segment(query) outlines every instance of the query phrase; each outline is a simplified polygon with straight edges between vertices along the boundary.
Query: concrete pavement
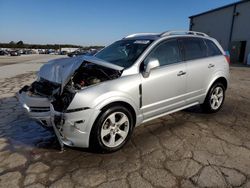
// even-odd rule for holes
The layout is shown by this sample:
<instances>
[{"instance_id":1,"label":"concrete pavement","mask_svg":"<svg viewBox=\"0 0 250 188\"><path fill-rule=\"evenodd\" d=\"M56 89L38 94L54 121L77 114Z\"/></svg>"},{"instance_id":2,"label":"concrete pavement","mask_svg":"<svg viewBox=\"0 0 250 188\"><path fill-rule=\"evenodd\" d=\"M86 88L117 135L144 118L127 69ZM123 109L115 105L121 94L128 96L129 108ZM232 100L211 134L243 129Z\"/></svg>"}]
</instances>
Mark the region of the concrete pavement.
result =
<instances>
[{"instance_id":1,"label":"concrete pavement","mask_svg":"<svg viewBox=\"0 0 250 188\"><path fill-rule=\"evenodd\" d=\"M47 55L39 54L35 54L33 55L13 56L0 56L0 79L13 77L18 75L36 71L39 70L39 69L42 65L50 60L60 58L64 58L67 56L57 55Z\"/></svg>"}]
</instances>

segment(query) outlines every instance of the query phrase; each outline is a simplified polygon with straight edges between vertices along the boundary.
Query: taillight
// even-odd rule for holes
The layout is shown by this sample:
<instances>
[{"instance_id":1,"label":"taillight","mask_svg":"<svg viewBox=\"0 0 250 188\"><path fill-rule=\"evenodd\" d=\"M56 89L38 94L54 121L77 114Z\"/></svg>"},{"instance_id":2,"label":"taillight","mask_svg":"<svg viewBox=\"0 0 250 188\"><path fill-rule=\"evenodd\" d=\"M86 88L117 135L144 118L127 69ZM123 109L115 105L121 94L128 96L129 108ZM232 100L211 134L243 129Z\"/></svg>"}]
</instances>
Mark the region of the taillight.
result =
<instances>
[{"instance_id":1,"label":"taillight","mask_svg":"<svg viewBox=\"0 0 250 188\"><path fill-rule=\"evenodd\" d=\"M230 56L228 55L224 55L228 63L229 65L230 63Z\"/></svg>"}]
</instances>

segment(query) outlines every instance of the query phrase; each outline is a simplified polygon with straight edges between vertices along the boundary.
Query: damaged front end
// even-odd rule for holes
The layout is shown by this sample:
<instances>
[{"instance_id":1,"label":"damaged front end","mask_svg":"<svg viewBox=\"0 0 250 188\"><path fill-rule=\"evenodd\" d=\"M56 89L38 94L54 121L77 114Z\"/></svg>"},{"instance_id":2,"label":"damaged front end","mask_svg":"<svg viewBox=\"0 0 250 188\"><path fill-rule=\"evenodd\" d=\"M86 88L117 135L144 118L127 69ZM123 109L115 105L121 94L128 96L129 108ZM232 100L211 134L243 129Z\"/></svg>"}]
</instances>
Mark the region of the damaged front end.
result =
<instances>
[{"instance_id":1,"label":"damaged front end","mask_svg":"<svg viewBox=\"0 0 250 188\"><path fill-rule=\"evenodd\" d=\"M62 92L58 95L54 95L54 99L52 102L52 104L55 110L61 112L71 112L71 110L67 110L67 109L75 94L79 91L89 87L90 86L96 85L106 81L118 78L121 74L121 71L119 71L97 65L90 62L85 61L75 72L70 78L67 84L62 88Z\"/></svg>"},{"instance_id":2,"label":"damaged front end","mask_svg":"<svg viewBox=\"0 0 250 188\"><path fill-rule=\"evenodd\" d=\"M50 104L53 99L59 92L60 88L60 84L56 83L53 83L42 78L40 78L34 82L29 86L25 86L17 93L17 97L22 106L23 106L30 117L38 120L45 126L50 126Z\"/></svg>"},{"instance_id":3,"label":"damaged front end","mask_svg":"<svg viewBox=\"0 0 250 188\"><path fill-rule=\"evenodd\" d=\"M29 86L24 86L17 94L18 99L22 105L26 110L31 117L36 119L40 121L43 125L48 126L52 126L51 120L53 115L53 124L54 122L54 116L60 116L66 113L73 113L74 111L78 111L78 109L67 109L73 99L76 93L81 90L100 83L120 77L123 69L122 67L115 65L109 63L94 57L83 56L79 56L75 58L66 58L62 59L54 60L49 63L44 65L40 70L38 74L38 79Z\"/></svg>"}]
</instances>

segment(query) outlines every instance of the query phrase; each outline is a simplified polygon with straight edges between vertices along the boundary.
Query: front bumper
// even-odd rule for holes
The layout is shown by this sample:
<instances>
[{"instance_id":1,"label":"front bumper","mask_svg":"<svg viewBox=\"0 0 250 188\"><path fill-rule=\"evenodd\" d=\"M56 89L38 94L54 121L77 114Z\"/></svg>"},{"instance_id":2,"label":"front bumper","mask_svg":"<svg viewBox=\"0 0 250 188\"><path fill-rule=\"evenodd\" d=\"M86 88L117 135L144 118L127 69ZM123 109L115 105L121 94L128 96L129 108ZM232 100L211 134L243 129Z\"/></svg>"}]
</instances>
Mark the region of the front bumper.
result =
<instances>
[{"instance_id":1,"label":"front bumper","mask_svg":"<svg viewBox=\"0 0 250 188\"><path fill-rule=\"evenodd\" d=\"M89 139L92 127L96 119L100 112L99 110L93 109L88 109L77 112L67 113L63 113L55 111L52 104L50 105L51 119L51 124L53 128L61 146L62 147L64 145L76 147L81 147L85 148L89 147Z\"/></svg>"},{"instance_id":2,"label":"front bumper","mask_svg":"<svg viewBox=\"0 0 250 188\"><path fill-rule=\"evenodd\" d=\"M68 113L64 113L55 111L52 104L47 98L39 96L32 95L27 91L21 91L16 94L19 101L26 111L30 117L40 121L44 125L49 127L53 127L55 133L62 148L64 145L76 147L85 147L83 148L89 147L89 139L92 127L94 123L100 112L100 110L96 109L87 108L84 110Z\"/></svg>"},{"instance_id":3,"label":"front bumper","mask_svg":"<svg viewBox=\"0 0 250 188\"><path fill-rule=\"evenodd\" d=\"M48 98L30 94L29 91L24 91L20 90L16 95L21 105L25 110L30 117L40 121L43 125L48 126L50 126L50 102Z\"/></svg>"}]
</instances>

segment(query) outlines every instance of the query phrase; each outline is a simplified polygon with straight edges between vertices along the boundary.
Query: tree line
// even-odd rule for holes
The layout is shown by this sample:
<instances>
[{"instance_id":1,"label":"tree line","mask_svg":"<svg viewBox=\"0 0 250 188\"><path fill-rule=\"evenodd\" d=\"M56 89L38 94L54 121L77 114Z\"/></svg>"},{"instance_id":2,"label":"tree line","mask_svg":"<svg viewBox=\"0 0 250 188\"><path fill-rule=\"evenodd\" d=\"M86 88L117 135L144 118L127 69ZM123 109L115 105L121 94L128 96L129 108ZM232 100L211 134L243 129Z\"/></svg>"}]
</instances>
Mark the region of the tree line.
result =
<instances>
[{"instance_id":1,"label":"tree line","mask_svg":"<svg viewBox=\"0 0 250 188\"><path fill-rule=\"evenodd\" d=\"M0 43L0 48L17 48L34 49L53 49L57 50L61 48L76 48L89 49L93 48L98 49L98 48L102 48L105 46L84 46L68 44L29 44L22 42L24 41L20 41L16 42L12 41L8 43Z\"/></svg>"}]
</instances>

